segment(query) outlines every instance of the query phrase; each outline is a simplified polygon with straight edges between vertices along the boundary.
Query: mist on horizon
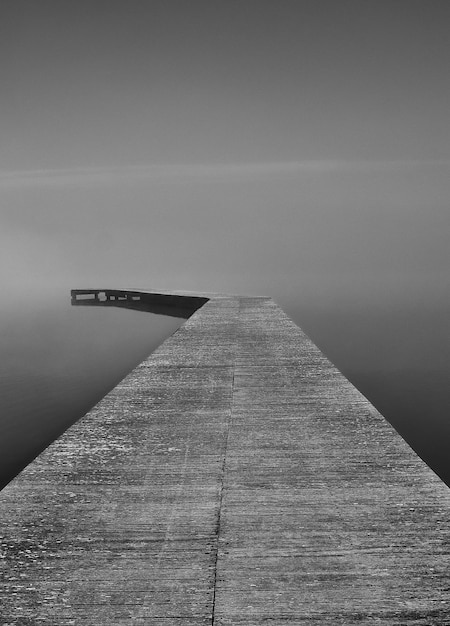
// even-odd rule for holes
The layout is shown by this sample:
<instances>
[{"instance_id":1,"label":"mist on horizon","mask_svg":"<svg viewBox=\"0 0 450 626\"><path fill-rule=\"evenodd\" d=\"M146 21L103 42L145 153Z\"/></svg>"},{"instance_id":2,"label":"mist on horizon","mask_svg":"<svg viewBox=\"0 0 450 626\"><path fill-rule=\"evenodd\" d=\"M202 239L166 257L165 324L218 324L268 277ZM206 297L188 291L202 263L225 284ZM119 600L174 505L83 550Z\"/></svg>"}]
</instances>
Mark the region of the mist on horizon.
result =
<instances>
[{"instance_id":1,"label":"mist on horizon","mask_svg":"<svg viewBox=\"0 0 450 626\"><path fill-rule=\"evenodd\" d=\"M47 292L87 286L242 293L272 296L334 362L400 430L410 423L414 439L445 468L445 444L450 440L449 397L444 383L450 372L450 250L447 239L450 228L450 126L448 122L450 43L447 30L450 6L445 0L426 3L416 0L310 0L205 2L95 0L87 4L61 0L5 2L0 30L3 148L0 158L0 282L5 299L15 307L32 293L44 299Z\"/></svg>"}]
</instances>

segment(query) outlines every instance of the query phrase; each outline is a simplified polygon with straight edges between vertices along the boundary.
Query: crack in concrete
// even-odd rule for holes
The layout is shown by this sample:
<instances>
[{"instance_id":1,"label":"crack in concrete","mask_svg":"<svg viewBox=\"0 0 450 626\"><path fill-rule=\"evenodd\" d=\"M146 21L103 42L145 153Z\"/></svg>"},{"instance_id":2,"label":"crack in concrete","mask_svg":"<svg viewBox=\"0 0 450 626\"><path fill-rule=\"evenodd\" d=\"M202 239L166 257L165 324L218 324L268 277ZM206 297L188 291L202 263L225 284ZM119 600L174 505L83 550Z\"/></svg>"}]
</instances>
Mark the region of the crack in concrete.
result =
<instances>
[{"instance_id":1,"label":"crack in concrete","mask_svg":"<svg viewBox=\"0 0 450 626\"><path fill-rule=\"evenodd\" d=\"M231 385L230 404L230 413L227 425L227 429L224 448L223 461L221 471L219 499L216 526L216 552L214 565L213 593L211 619L211 626L215 626L216 614L215 608L216 604L217 574L217 570L219 558L219 547L221 524L222 505L224 500L226 467L228 447L230 434L233 422L233 412L236 364L237 359L236 338L236 331L234 337L234 359L232 369L233 369ZM237 318L239 318L240 312L240 301L239 301L237 313Z\"/></svg>"}]
</instances>

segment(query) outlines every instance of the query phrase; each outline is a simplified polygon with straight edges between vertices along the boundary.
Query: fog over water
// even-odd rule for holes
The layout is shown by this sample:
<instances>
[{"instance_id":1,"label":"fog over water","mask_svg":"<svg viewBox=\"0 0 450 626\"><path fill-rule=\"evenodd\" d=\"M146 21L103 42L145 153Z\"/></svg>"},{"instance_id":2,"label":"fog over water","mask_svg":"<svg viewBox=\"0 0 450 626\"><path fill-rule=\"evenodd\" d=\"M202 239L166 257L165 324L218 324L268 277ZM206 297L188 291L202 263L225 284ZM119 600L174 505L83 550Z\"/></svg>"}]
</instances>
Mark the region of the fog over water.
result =
<instances>
[{"instance_id":1,"label":"fog over water","mask_svg":"<svg viewBox=\"0 0 450 626\"><path fill-rule=\"evenodd\" d=\"M4 298L0 304L0 425L0 489L50 443L94 405L128 373L181 325L184 320L150 313L115 308L71 307L69 290L55 290L34 296L23 294L15 300Z\"/></svg>"},{"instance_id":2,"label":"fog over water","mask_svg":"<svg viewBox=\"0 0 450 626\"><path fill-rule=\"evenodd\" d=\"M87 287L224 292L272 296L408 439L426 460L449 482L450 402L450 207L450 49L448 0L229 0L225 2L164 0L94 0L83 4L69 0L5 1L0 24L0 69L2 84L0 175L0 286L20 310L21 295Z\"/></svg>"}]
</instances>

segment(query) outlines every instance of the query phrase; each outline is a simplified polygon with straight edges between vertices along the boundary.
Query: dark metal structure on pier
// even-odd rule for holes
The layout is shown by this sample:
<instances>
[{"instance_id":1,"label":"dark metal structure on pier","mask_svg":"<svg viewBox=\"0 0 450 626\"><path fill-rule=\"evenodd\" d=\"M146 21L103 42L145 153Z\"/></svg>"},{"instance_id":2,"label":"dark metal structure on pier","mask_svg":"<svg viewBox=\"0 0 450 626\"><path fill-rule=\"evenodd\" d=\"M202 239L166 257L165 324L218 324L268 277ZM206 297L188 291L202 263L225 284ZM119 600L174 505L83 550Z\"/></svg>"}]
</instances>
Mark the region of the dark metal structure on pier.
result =
<instances>
[{"instance_id":1,"label":"dark metal structure on pier","mask_svg":"<svg viewBox=\"0 0 450 626\"><path fill-rule=\"evenodd\" d=\"M201 308L92 410L23 471L0 495L1 545L1 624L77 626L149 625L156 626L442 626L450 624L449 592L450 586L450 491L270 298L209 296Z\"/></svg>"}]
</instances>

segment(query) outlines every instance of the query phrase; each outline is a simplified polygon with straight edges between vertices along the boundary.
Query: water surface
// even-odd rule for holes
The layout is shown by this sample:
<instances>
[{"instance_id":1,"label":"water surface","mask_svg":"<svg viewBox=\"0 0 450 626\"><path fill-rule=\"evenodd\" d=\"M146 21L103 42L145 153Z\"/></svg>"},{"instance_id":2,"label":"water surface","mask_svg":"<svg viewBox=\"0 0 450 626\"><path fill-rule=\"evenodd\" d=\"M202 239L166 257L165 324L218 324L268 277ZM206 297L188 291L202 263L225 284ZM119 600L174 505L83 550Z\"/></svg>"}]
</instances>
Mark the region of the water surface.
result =
<instances>
[{"instance_id":1,"label":"water surface","mask_svg":"<svg viewBox=\"0 0 450 626\"><path fill-rule=\"evenodd\" d=\"M61 433L90 409L130 371L181 325L184 320L145 312L111 307L71 306L69 288L37 293L13 291L4 293L0 303L0 488ZM301 326L336 365L393 425L415 450L446 483L450 485L450 465L448 451L450 439L450 316L446 307L379 311L373 307L365 312L334 309L320 316L317 311L300 316Z\"/></svg>"},{"instance_id":2,"label":"water surface","mask_svg":"<svg viewBox=\"0 0 450 626\"><path fill-rule=\"evenodd\" d=\"M353 310L337 307L324 311L321 316L317 311L304 315L302 327L337 367L369 400L396 429L424 461L450 486L450 314L449 307L443 303L439 306L432 302L414 306L390 307L372 302L370 307L355 306Z\"/></svg>"},{"instance_id":3,"label":"water surface","mask_svg":"<svg viewBox=\"0 0 450 626\"><path fill-rule=\"evenodd\" d=\"M17 292L3 293L0 308L0 489L59 435L89 410L129 372L179 327L186 320L144 312L110 307L71 307L70 290L35 293Z\"/></svg>"}]
</instances>

